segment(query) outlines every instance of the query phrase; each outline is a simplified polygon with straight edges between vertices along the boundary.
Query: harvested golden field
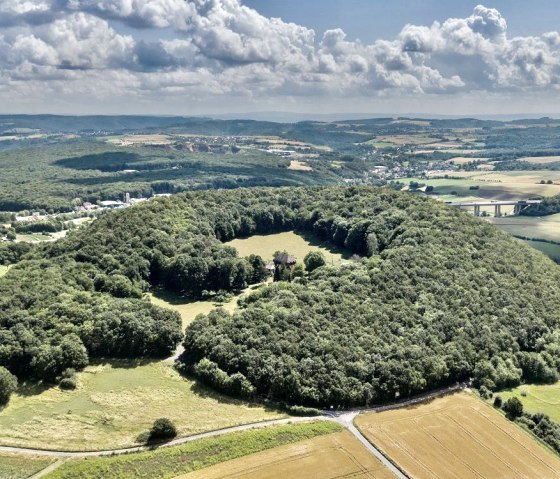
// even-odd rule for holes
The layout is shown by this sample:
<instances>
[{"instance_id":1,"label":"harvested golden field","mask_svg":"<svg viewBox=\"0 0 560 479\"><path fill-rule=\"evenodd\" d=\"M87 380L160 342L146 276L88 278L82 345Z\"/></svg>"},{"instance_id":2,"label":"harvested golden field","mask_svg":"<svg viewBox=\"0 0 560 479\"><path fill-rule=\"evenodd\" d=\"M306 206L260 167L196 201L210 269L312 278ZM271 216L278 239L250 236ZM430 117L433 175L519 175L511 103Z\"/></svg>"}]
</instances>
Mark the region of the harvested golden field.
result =
<instances>
[{"instance_id":1,"label":"harvested golden field","mask_svg":"<svg viewBox=\"0 0 560 479\"><path fill-rule=\"evenodd\" d=\"M459 393L412 407L358 416L356 424L368 439L379 448L408 474L416 479L450 478L463 479L479 478L508 479L525 478L560 479L560 458L540 444L527 433L484 402L466 393Z\"/></svg>"},{"instance_id":2,"label":"harvested golden field","mask_svg":"<svg viewBox=\"0 0 560 479\"><path fill-rule=\"evenodd\" d=\"M341 478L364 479L390 479L394 476L372 454L368 452L352 434L347 431L337 433L279 447L222 463L211 467L180 476L176 479L263 479L289 478L308 479L314 478L329 479Z\"/></svg>"},{"instance_id":3,"label":"harvested golden field","mask_svg":"<svg viewBox=\"0 0 560 479\"><path fill-rule=\"evenodd\" d=\"M314 169L304 162L303 162L296 160L291 160L290 164L287 168L291 170L304 171L311 171Z\"/></svg>"}]
</instances>

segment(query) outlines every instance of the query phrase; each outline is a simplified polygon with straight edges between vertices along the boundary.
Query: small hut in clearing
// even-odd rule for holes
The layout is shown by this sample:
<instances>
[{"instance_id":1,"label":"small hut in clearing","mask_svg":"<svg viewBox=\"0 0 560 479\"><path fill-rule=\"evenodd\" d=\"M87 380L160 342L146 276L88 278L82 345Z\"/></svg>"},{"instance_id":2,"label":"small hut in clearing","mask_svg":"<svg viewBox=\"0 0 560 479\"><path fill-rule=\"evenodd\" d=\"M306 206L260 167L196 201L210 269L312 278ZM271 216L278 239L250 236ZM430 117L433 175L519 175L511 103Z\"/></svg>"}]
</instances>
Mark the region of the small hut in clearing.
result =
<instances>
[{"instance_id":1,"label":"small hut in clearing","mask_svg":"<svg viewBox=\"0 0 560 479\"><path fill-rule=\"evenodd\" d=\"M273 260L275 267L281 267L285 268L286 267L290 268L294 266L295 266L296 262L297 262L295 258L285 253L281 253L276 256Z\"/></svg>"}]
</instances>

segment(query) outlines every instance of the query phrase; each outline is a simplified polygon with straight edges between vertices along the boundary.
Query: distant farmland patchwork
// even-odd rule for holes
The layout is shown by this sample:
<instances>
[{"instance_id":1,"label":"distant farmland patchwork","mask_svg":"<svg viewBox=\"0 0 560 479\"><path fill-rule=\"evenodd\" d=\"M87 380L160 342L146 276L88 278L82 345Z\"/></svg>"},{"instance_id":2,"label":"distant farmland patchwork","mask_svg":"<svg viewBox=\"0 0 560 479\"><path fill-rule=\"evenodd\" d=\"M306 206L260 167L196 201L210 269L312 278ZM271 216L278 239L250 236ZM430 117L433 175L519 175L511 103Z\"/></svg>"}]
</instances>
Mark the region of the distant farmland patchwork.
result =
<instances>
[{"instance_id":1,"label":"distant farmland patchwork","mask_svg":"<svg viewBox=\"0 0 560 479\"><path fill-rule=\"evenodd\" d=\"M525 478L560 479L560 458L542 446L528 434L485 403L465 393L460 393L417 406L361 416L357 417L356 424L368 439L378 447L410 476L416 479L451 478L462 479L479 478L506 479Z\"/></svg>"}]
</instances>

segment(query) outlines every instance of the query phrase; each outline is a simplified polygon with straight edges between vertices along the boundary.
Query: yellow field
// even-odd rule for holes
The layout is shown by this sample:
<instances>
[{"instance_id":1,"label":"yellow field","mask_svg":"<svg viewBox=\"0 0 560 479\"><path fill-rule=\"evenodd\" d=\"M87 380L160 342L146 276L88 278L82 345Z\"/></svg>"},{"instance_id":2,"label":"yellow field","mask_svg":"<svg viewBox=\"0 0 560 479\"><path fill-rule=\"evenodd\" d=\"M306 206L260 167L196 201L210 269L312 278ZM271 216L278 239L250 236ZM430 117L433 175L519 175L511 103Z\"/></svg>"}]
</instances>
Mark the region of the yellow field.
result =
<instances>
[{"instance_id":1,"label":"yellow field","mask_svg":"<svg viewBox=\"0 0 560 479\"><path fill-rule=\"evenodd\" d=\"M248 238L240 239L236 239L225 244L237 248L240 257L245 257L251 254L260 255L266 263L272 259L274 252L281 250L286 250L291 255L295 257L300 264L303 260L305 255L311 251L316 250L322 251L326 259L329 264L338 264L342 261L344 254L342 251L329 248L319 242L306 239L299 235L293 232L287 232L278 234L264 235L256 235Z\"/></svg>"},{"instance_id":2,"label":"yellow field","mask_svg":"<svg viewBox=\"0 0 560 479\"><path fill-rule=\"evenodd\" d=\"M282 413L229 398L214 392L189 379L185 379L174 370L170 361L164 361L135 365L130 360L107 364L87 367L84 372L78 373L78 388L73 391L62 391L58 388L21 387L0 414L0 444L17 446L67 450L93 450L126 447L137 444L137 437L148 430L155 419L168 416L175 423L181 436L242 424L283 417Z\"/></svg>"},{"instance_id":3,"label":"yellow field","mask_svg":"<svg viewBox=\"0 0 560 479\"><path fill-rule=\"evenodd\" d=\"M534 164L543 164L560 162L560 156L544 156L542 157L526 157L518 158L518 161L523 161Z\"/></svg>"},{"instance_id":4,"label":"yellow field","mask_svg":"<svg viewBox=\"0 0 560 479\"><path fill-rule=\"evenodd\" d=\"M447 478L468 479L474 478L511 479L523 478L560 479L560 458L540 444L527 433L484 402L466 393L458 393L422 405L360 416L356 420L356 424L369 440L382 450L410 476L419 479Z\"/></svg>"},{"instance_id":5,"label":"yellow field","mask_svg":"<svg viewBox=\"0 0 560 479\"><path fill-rule=\"evenodd\" d=\"M287 168L291 170L304 171L311 171L314 169L305 163L300 161L295 160L291 160L290 164Z\"/></svg>"},{"instance_id":6,"label":"yellow field","mask_svg":"<svg viewBox=\"0 0 560 479\"><path fill-rule=\"evenodd\" d=\"M204 469L180 476L176 479L271 479L289 478L308 479L314 478L329 479L351 478L356 479L390 479L394 476L347 431L337 433L283 446L229 461Z\"/></svg>"}]
</instances>

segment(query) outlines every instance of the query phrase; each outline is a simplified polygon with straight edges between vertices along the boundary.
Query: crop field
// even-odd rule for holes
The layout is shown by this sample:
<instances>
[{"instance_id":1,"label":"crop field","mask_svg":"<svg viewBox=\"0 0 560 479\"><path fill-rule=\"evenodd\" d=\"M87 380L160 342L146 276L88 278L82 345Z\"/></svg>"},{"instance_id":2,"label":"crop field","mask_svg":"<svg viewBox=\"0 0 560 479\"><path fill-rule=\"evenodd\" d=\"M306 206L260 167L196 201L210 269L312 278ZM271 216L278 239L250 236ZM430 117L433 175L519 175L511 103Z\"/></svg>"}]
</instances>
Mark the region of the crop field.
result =
<instances>
[{"instance_id":1,"label":"crop field","mask_svg":"<svg viewBox=\"0 0 560 479\"><path fill-rule=\"evenodd\" d=\"M0 456L0 479L26 479L47 467L54 462L54 459L46 457L32 456L27 455L23 456L14 454L1 453Z\"/></svg>"},{"instance_id":2,"label":"crop field","mask_svg":"<svg viewBox=\"0 0 560 479\"><path fill-rule=\"evenodd\" d=\"M374 456L348 431L341 432L315 438L300 442L279 447L245 457L229 461L175 478L176 479L275 479L288 478L309 479L313 478L330 479L341 478L366 479L390 479L394 477L390 471Z\"/></svg>"},{"instance_id":3,"label":"crop field","mask_svg":"<svg viewBox=\"0 0 560 479\"><path fill-rule=\"evenodd\" d=\"M560 458L533 439L527 432L508 420L486 403L466 393L459 393L416 406L360 416L356 420L356 424L369 440L377 446L410 476L416 479L431 479L435 477L464 479L475 478L512 479L519 478L560 479Z\"/></svg>"},{"instance_id":4,"label":"crop field","mask_svg":"<svg viewBox=\"0 0 560 479\"><path fill-rule=\"evenodd\" d=\"M129 479L133 478L166 479L172 478L191 472L262 451L293 443L300 443L311 438L341 432L341 426L328 421L315 421L302 423L282 425L226 434L216 437L203 439L177 446L157 449L145 452L109 457L92 458L69 461L46 477L50 479Z\"/></svg>"},{"instance_id":5,"label":"crop field","mask_svg":"<svg viewBox=\"0 0 560 479\"><path fill-rule=\"evenodd\" d=\"M314 169L304 162L303 162L296 160L291 160L290 164L288 167L288 169L300 171L311 171Z\"/></svg>"},{"instance_id":6,"label":"crop field","mask_svg":"<svg viewBox=\"0 0 560 479\"><path fill-rule=\"evenodd\" d=\"M524 216L493 218L489 220L501 229L511 234L522 236L529 238L536 238L556 241L560 241L560 214L555 214L542 217L528 217Z\"/></svg>"},{"instance_id":7,"label":"crop field","mask_svg":"<svg viewBox=\"0 0 560 479\"><path fill-rule=\"evenodd\" d=\"M309 251L317 250L322 251L328 264L340 264L343 259L347 257L346 252L327 247L322 243L314 238L304 237L293 232L286 232L277 234L263 235L255 235L248 238L240 239L236 239L225 244L235 247L238 251L240 257L245 257L251 254L261 255L265 262L270 261L276 251L286 250L289 254L293 256L301 263L306 255Z\"/></svg>"},{"instance_id":8,"label":"crop field","mask_svg":"<svg viewBox=\"0 0 560 479\"><path fill-rule=\"evenodd\" d=\"M157 417L168 417L175 422L181 436L242 424L283 417L281 413L223 396L179 375L168 361L139 364L129 361L89 366L78 375L78 388L73 391L63 391L56 387L45 389L23 385L0 415L0 444L17 446L67 450L93 450L124 447L137 444L137 437L146 432Z\"/></svg>"},{"instance_id":9,"label":"crop field","mask_svg":"<svg viewBox=\"0 0 560 479\"><path fill-rule=\"evenodd\" d=\"M484 199L506 200L515 199L526 199L532 196L552 196L560 194L560 172L548 171L513 171L509 172L480 171L476 172L452 172L453 178L445 178L433 177L429 179L415 178L408 178L402 181L418 181L434 187L434 195L450 195L453 191L456 198L475 195ZM550 179L559 184L540 184L540 181ZM472 186L479 186L478 190L474 191L469 189Z\"/></svg>"},{"instance_id":10,"label":"crop field","mask_svg":"<svg viewBox=\"0 0 560 479\"><path fill-rule=\"evenodd\" d=\"M505 400L515 396L523 403L524 409L531 413L543 413L547 415L554 421L560 423L560 382L549 385L523 385L511 390L500 392L499 395Z\"/></svg>"}]
</instances>

